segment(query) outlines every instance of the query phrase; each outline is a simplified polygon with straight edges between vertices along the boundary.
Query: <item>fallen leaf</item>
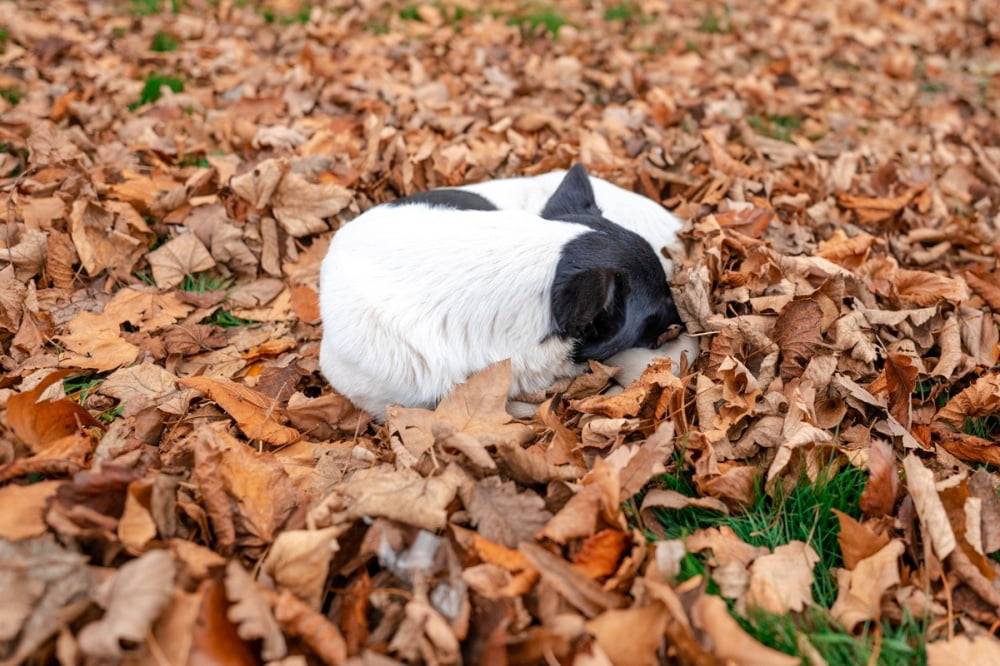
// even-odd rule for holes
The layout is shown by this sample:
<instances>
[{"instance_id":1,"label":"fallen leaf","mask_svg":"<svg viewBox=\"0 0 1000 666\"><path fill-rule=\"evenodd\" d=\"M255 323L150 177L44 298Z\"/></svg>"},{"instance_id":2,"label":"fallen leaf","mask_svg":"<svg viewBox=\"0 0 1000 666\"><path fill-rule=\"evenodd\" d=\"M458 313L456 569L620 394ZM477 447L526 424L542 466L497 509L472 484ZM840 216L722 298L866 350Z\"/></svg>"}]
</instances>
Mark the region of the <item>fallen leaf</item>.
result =
<instances>
[{"instance_id":1,"label":"fallen leaf","mask_svg":"<svg viewBox=\"0 0 1000 666\"><path fill-rule=\"evenodd\" d=\"M339 548L336 538L341 531L338 527L318 530L287 530L278 535L271 547L263 564L263 571L269 575L279 588L288 590L313 607L319 609L323 598L330 560Z\"/></svg>"},{"instance_id":2,"label":"fallen leaf","mask_svg":"<svg viewBox=\"0 0 1000 666\"><path fill-rule=\"evenodd\" d=\"M261 658L270 661L286 657L287 647L284 638L273 615L268 601L260 594L254 581L238 562L230 561L226 568L224 583L227 597L231 603L227 615L236 627L240 638L246 641L262 640Z\"/></svg>"},{"instance_id":3,"label":"fallen leaf","mask_svg":"<svg viewBox=\"0 0 1000 666\"><path fill-rule=\"evenodd\" d=\"M993 415L1000 410L1000 373L991 373L980 377L970 386L950 398L946 404L935 414L935 420L950 424L956 428L964 428L967 419Z\"/></svg>"},{"instance_id":4,"label":"fallen leaf","mask_svg":"<svg viewBox=\"0 0 1000 666\"><path fill-rule=\"evenodd\" d=\"M773 553L756 558L750 566L749 588L746 595L746 602L749 607L760 608L773 613L785 614L791 611L800 612L808 604L813 603L811 591L813 580L813 569L820 558L813 548L801 541L793 541L775 548Z\"/></svg>"},{"instance_id":5,"label":"fallen leaf","mask_svg":"<svg viewBox=\"0 0 1000 666\"><path fill-rule=\"evenodd\" d=\"M861 509L867 516L878 517L891 515L898 495L899 481L895 453L891 444L884 440L871 437L868 452L868 468L869 476L860 500Z\"/></svg>"},{"instance_id":6,"label":"fallen leaf","mask_svg":"<svg viewBox=\"0 0 1000 666\"><path fill-rule=\"evenodd\" d=\"M140 558L127 562L118 569L111 585L106 612L101 619L90 623L81 629L78 636L79 644L83 653L93 658L106 659L115 659L123 657L122 642L135 644L142 643L153 622L157 619L171 598L174 582L175 566L170 552L165 550L151 550Z\"/></svg>"},{"instance_id":7,"label":"fallen leaf","mask_svg":"<svg viewBox=\"0 0 1000 666\"><path fill-rule=\"evenodd\" d=\"M351 202L353 195L350 190L336 183L311 183L298 173L286 173L281 180L276 191L269 200L275 217L287 233L295 238L326 231L328 227L323 218L331 216L339 212Z\"/></svg>"},{"instance_id":8,"label":"fallen leaf","mask_svg":"<svg viewBox=\"0 0 1000 666\"><path fill-rule=\"evenodd\" d=\"M951 666L955 664L962 664L966 666L989 666L1000 662L1000 641L988 634L975 636L963 634L950 639L932 642L926 645L928 666Z\"/></svg>"},{"instance_id":9,"label":"fallen leaf","mask_svg":"<svg viewBox=\"0 0 1000 666\"><path fill-rule=\"evenodd\" d=\"M945 510L934 484L934 473L925 467L915 455L911 453L903 461L907 487L911 494L923 529L933 544L935 553L942 561L956 548L956 539Z\"/></svg>"},{"instance_id":10,"label":"fallen leaf","mask_svg":"<svg viewBox=\"0 0 1000 666\"><path fill-rule=\"evenodd\" d=\"M299 432L280 423L281 410L272 398L230 380L206 377L187 377L179 380L180 384L200 391L206 394L235 419L240 428L249 438L259 440L279 446L294 443L302 437Z\"/></svg>"},{"instance_id":11,"label":"fallen leaf","mask_svg":"<svg viewBox=\"0 0 1000 666\"><path fill-rule=\"evenodd\" d=\"M737 666L797 666L800 662L799 658L784 654L763 645L747 634L729 614L724 600L716 596L703 594L694 603L691 609L691 623L705 633L710 642L708 646L716 657Z\"/></svg>"},{"instance_id":12,"label":"fallen leaf","mask_svg":"<svg viewBox=\"0 0 1000 666\"><path fill-rule=\"evenodd\" d=\"M838 510L833 509L840 525L840 530L838 534L838 542L845 568L849 570L854 570L859 562L873 555L890 542L887 534L877 534L864 524L860 523L850 516Z\"/></svg>"},{"instance_id":13,"label":"fallen leaf","mask_svg":"<svg viewBox=\"0 0 1000 666\"><path fill-rule=\"evenodd\" d=\"M62 482L50 480L23 485L10 484L0 488L0 538L14 541L42 536L47 528L44 519L45 508Z\"/></svg>"},{"instance_id":14,"label":"fallen leaf","mask_svg":"<svg viewBox=\"0 0 1000 666\"><path fill-rule=\"evenodd\" d=\"M551 517L550 513L545 510L542 498L530 491L518 492L514 483L501 481L498 477L492 476L477 482L471 491L468 508L473 522L483 537L511 548L517 547L522 541L529 540L544 527Z\"/></svg>"},{"instance_id":15,"label":"fallen leaf","mask_svg":"<svg viewBox=\"0 0 1000 666\"><path fill-rule=\"evenodd\" d=\"M594 636L600 646L616 666L644 666L658 663L656 656L662 640L668 617L665 607L658 602L650 605L636 608L608 610L586 623L587 630ZM631 640L622 640L622 636L630 636Z\"/></svg>"},{"instance_id":16,"label":"fallen leaf","mask_svg":"<svg viewBox=\"0 0 1000 666\"><path fill-rule=\"evenodd\" d=\"M607 591L563 560L540 546L529 542L524 542L518 548L539 573L542 579L554 588L572 605L588 617L594 617L607 610L622 607L625 603L625 599L616 593Z\"/></svg>"},{"instance_id":17,"label":"fallen leaf","mask_svg":"<svg viewBox=\"0 0 1000 666\"><path fill-rule=\"evenodd\" d=\"M76 433L86 427L99 427L100 423L83 407L69 399L47 400L39 402L41 395L54 383L73 374L71 370L54 371L48 375L32 389L12 396L8 399L6 416L7 422L18 438L32 450L37 450L54 441Z\"/></svg>"},{"instance_id":18,"label":"fallen leaf","mask_svg":"<svg viewBox=\"0 0 1000 666\"><path fill-rule=\"evenodd\" d=\"M869 389L875 395L883 394L887 397L889 411L905 428L909 428L911 417L911 398L916 382L917 369L908 355L889 353L886 358L883 371Z\"/></svg>"},{"instance_id":19,"label":"fallen leaf","mask_svg":"<svg viewBox=\"0 0 1000 666\"><path fill-rule=\"evenodd\" d=\"M858 624L871 620L878 620L881 616L881 598L891 587L899 583L899 558L905 549L901 540L896 539L891 541L876 553L857 562L853 570L837 569L838 597L831 609L832 616L849 631L853 632Z\"/></svg>"},{"instance_id":20,"label":"fallen leaf","mask_svg":"<svg viewBox=\"0 0 1000 666\"><path fill-rule=\"evenodd\" d=\"M574 567L593 580L599 580L611 575L617 570L632 544L631 539L627 533L611 529L606 529L598 532L585 539L573 560Z\"/></svg>"}]
</instances>

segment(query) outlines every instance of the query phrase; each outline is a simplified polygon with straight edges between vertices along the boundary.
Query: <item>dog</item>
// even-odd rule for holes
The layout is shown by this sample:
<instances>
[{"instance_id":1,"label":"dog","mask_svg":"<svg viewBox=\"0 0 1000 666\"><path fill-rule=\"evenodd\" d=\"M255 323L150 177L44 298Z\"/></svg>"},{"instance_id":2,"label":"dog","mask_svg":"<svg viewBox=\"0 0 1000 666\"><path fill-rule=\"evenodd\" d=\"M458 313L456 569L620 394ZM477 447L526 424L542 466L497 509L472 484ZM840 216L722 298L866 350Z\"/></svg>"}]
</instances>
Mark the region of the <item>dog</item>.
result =
<instances>
[{"instance_id":1,"label":"dog","mask_svg":"<svg viewBox=\"0 0 1000 666\"><path fill-rule=\"evenodd\" d=\"M671 235L655 226L666 212L654 202L589 176L579 164L566 173L429 191L377 206L343 226L334 236L320 270L320 301L323 331L319 367L333 387L371 414L382 416L388 403L432 408L449 390L472 374L502 360L511 359L512 396L545 388L559 378L579 374L586 359L606 360L632 347L656 348L682 327L667 281L667 261L653 246ZM603 213L602 201L609 211L646 235L617 223ZM635 216L618 208L627 205L636 210Z\"/></svg>"}]
</instances>

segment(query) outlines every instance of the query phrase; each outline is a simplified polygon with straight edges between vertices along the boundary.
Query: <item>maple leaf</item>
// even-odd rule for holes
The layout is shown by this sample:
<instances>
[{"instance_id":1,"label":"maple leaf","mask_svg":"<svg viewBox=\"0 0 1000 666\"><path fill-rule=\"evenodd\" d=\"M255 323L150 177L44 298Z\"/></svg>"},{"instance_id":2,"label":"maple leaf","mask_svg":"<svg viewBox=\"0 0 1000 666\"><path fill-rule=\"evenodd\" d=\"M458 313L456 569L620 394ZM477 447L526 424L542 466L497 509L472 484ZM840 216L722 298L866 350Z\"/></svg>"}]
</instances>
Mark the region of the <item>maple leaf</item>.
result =
<instances>
[{"instance_id":1,"label":"maple leaf","mask_svg":"<svg viewBox=\"0 0 1000 666\"><path fill-rule=\"evenodd\" d=\"M896 539L891 541L874 554L857 562L853 570L837 569L838 597L830 611L833 617L851 632L861 622L879 619L881 614L881 599L883 594L899 582L899 568L898 559L905 549L902 541Z\"/></svg>"},{"instance_id":2,"label":"maple leaf","mask_svg":"<svg viewBox=\"0 0 1000 666\"><path fill-rule=\"evenodd\" d=\"M529 491L518 493L513 482L503 482L498 477L492 476L477 482L471 492L467 508L474 524L485 538L512 548L516 547L523 541L532 539L535 533L539 532L552 516L545 508L545 504L541 497Z\"/></svg>"},{"instance_id":3,"label":"maple leaf","mask_svg":"<svg viewBox=\"0 0 1000 666\"><path fill-rule=\"evenodd\" d=\"M7 422L19 439L33 450L38 450L54 441L76 433L86 427L100 426L99 422L83 407L69 399L39 401L40 396L54 383L72 374L72 371L64 370L50 373L32 389L10 397L7 406Z\"/></svg>"},{"instance_id":4,"label":"maple leaf","mask_svg":"<svg viewBox=\"0 0 1000 666\"><path fill-rule=\"evenodd\" d=\"M786 614L790 611L800 612L807 604L812 603L813 568L820 558L813 548L801 541L794 541L775 548L773 553L759 557L750 566L749 588L746 597L746 601L749 607L758 607L774 613Z\"/></svg>"},{"instance_id":5,"label":"maple leaf","mask_svg":"<svg viewBox=\"0 0 1000 666\"><path fill-rule=\"evenodd\" d=\"M165 243L146 256L152 270L157 286L164 288L174 287L180 284L186 276L215 267L215 262L208 250L194 234L186 233L178 236Z\"/></svg>"}]
</instances>

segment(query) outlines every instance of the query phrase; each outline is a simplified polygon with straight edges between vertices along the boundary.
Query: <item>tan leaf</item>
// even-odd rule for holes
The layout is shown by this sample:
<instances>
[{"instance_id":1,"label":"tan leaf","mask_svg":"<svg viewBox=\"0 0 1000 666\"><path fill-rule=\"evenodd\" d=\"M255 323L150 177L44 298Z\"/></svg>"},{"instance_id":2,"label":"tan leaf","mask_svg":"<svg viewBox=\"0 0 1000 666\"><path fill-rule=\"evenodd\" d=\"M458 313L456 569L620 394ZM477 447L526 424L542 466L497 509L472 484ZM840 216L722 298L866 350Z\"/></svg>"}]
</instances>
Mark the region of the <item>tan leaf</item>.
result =
<instances>
[{"instance_id":1,"label":"tan leaf","mask_svg":"<svg viewBox=\"0 0 1000 666\"><path fill-rule=\"evenodd\" d=\"M215 261L209 252L193 233L187 233L177 236L151 252L147 256L157 286L161 288L168 288L175 287L183 281L186 276L215 267Z\"/></svg>"},{"instance_id":2,"label":"tan leaf","mask_svg":"<svg viewBox=\"0 0 1000 666\"><path fill-rule=\"evenodd\" d=\"M240 638L246 641L262 640L261 656L266 660L270 661L283 658L288 652L284 637L273 615L268 602L260 593L255 582L237 561L233 560L226 567L226 573L224 581L226 594L231 603L227 614L230 620L237 628Z\"/></svg>"},{"instance_id":3,"label":"tan leaf","mask_svg":"<svg viewBox=\"0 0 1000 666\"><path fill-rule=\"evenodd\" d=\"M880 239L864 232L848 238L842 229L837 228L829 240L819 242L819 250L816 255L829 260L848 269L854 269L864 263L872 246L881 243Z\"/></svg>"},{"instance_id":4,"label":"tan leaf","mask_svg":"<svg viewBox=\"0 0 1000 666\"><path fill-rule=\"evenodd\" d=\"M282 179L270 201L274 215L284 230L293 237L300 237L325 231L329 228L323 218L331 216L339 212L351 202L354 193L337 183L311 183L301 175L290 171Z\"/></svg>"},{"instance_id":5,"label":"tan leaf","mask_svg":"<svg viewBox=\"0 0 1000 666\"><path fill-rule=\"evenodd\" d=\"M983 553L992 553L1000 549L1000 502L996 490L996 484L991 474L985 470L980 469L975 471L969 479L969 490L973 497L978 498L982 504L981 509L981 525Z\"/></svg>"},{"instance_id":6,"label":"tan leaf","mask_svg":"<svg viewBox=\"0 0 1000 666\"><path fill-rule=\"evenodd\" d=\"M371 420L371 416L356 407L345 397L335 393L330 393L311 399L298 392L289 397L285 412L290 424L305 435L317 440L332 440L340 433L353 433L363 431Z\"/></svg>"},{"instance_id":7,"label":"tan leaf","mask_svg":"<svg viewBox=\"0 0 1000 666\"><path fill-rule=\"evenodd\" d=\"M658 663L656 656L661 643L668 618L667 610L660 602L642 607L618 610L608 610L586 623L587 629L594 637L615 666L646 666ZM622 640L622 636L629 636L630 640Z\"/></svg>"},{"instance_id":8,"label":"tan leaf","mask_svg":"<svg viewBox=\"0 0 1000 666\"><path fill-rule=\"evenodd\" d=\"M774 613L785 614L791 611L799 612L808 604L812 603L811 587L813 582L813 570L820 557L808 544L798 541L793 541L789 543L775 548L773 553L759 557L750 565L749 587L746 597L746 601L749 607L757 607Z\"/></svg>"},{"instance_id":9,"label":"tan leaf","mask_svg":"<svg viewBox=\"0 0 1000 666\"><path fill-rule=\"evenodd\" d=\"M242 198L258 210L263 210L270 202L274 192L288 168L287 162L283 160L269 159L256 165L252 170L231 178L229 184L232 189Z\"/></svg>"},{"instance_id":10,"label":"tan leaf","mask_svg":"<svg viewBox=\"0 0 1000 666\"><path fill-rule=\"evenodd\" d=\"M32 655L39 655L40 648L56 634L62 626L73 621L92 606L96 585L95 575L88 565L87 557L77 552L64 549L49 537L16 541L0 540L0 583L5 595L4 603L0 605L0 642L6 664L30 663Z\"/></svg>"},{"instance_id":11,"label":"tan leaf","mask_svg":"<svg viewBox=\"0 0 1000 666\"><path fill-rule=\"evenodd\" d=\"M227 379L204 377L186 377L177 381L181 384L205 393L236 420L237 424L247 437L280 446L293 443L301 439L301 434L296 430L283 425L278 420L281 412L275 400L259 392Z\"/></svg>"},{"instance_id":12,"label":"tan leaf","mask_svg":"<svg viewBox=\"0 0 1000 666\"><path fill-rule=\"evenodd\" d=\"M951 278L935 273L902 269L897 269L892 274L893 284L899 297L904 301L920 306L927 306L934 305L942 301L956 304L969 299L968 288L960 278Z\"/></svg>"},{"instance_id":13,"label":"tan leaf","mask_svg":"<svg viewBox=\"0 0 1000 666\"><path fill-rule=\"evenodd\" d=\"M150 541L157 536L157 527L150 510L152 499L152 479L143 479L129 484L126 494L124 510L117 526L117 534L123 545L130 554L138 555L144 552Z\"/></svg>"},{"instance_id":14,"label":"tan leaf","mask_svg":"<svg viewBox=\"0 0 1000 666\"><path fill-rule=\"evenodd\" d=\"M12 484L0 487L0 538L13 541L41 536L48 530L44 518L44 512L48 503L62 482L54 480L48 480L25 485Z\"/></svg>"},{"instance_id":15,"label":"tan leaf","mask_svg":"<svg viewBox=\"0 0 1000 666\"><path fill-rule=\"evenodd\" d=\"M597 485L591 484L586 486L579 492L573 495L563 507L544 527L538 534L538 537L548 538L558 543L563 544L572 539L591 535L596 531L598 518L601 507L601 490Z\"/></svg>"},{"instance_id":16,"label":"tan leaf","mask_svg":"<svg viewBox=\"0 0 1000 666\"><path fill-rule=\"evenodd\" d=\"M911 453L903 461L907 487L911 494L924 531L929 537L939 558L943 559L956 548L956 539L945 510L934 484L934 473L925 467L915 455Z\"/></svg>"},{"instance_id":17,"label":"tan leaf","mask_svg":"<svg viewBox=\"0 0 1000 666\"><path fill-rule=\"evenodd\" d=\"M710 549L714 558L721 566L733 562L745 567L758 557L768 553L767 548L752 546L742 541L729 525L698 530L685 537L685 547L689 552L696 553L706 549Z\"/></svg>"},{"instance_id":18,"label":"tan leaf","mask_svg":"<svg viewBox=\"0 0 1000 666\"><path fill-rule=\"evenodd\" d=\"M530 491L518 492L513 482L503 482L499 477L493 476L477 482L471 492L468 509L473 523L485 538L511 548L517 547L522 541L531 540L551 518L551 514L545 510L542 498Z\"/></svg>"},{"instance_id":19,"label":"tan leaf","mask_svg":"<svg viewBox=\"0 0 1000 666\"><path fill-rule=\"evenodd\" d=\"M621 486L621 498L627 499L639 492L654 476L665 472L664 461L668 461L674 450L674 426L672 421L666 421L658 425L656 430L640 445L634 448L633 453L619 475ZM626 447L620 447L618 451L622 450Z\"/></svg>"},{"instance_id":20,"label":"tan leaf","mask_svg":"<svg viewBox=\"0 0 1000 666\"><path fill-rule=\"evenodd\" d=\"M1000 640L989 634L984 634L972 637L967 634L963 634L947 640L941 640L930 643L926 646L928 666L952 666L959 664L966 666L991 666L1000 662Z\"/></svg>"},{"instance_id":21,"label":"tan leaf","mask_svg":"<svg viewBox=\"0 0 1000 666\"><path fill-rule=\"evenodd\" d=\"M1000 312L1000 284L997 280L999 274L996 272L985 274L987 277L970 272L964 274L964 278L969 285L990 307L995 312Z\"/></svg>"},{"instance_id":22,"label":"tan leaf","mask_svg":"<svg viewBox=\"0 0 1000 666\"><path fill-rule=\"evenodd\" d=\"M122 641L133 643L143 643L151 626L171 599L174 583L175 566L169 550L152 550L139 558L125 563L117 570L110 590L107 610L102 618L83 627L78 634L79 645L84 654L97 659L115 659L123 656Z\"/></svg>"},{"instance_id":23,"label":"tan leaf","mask_svg":"<svg viewBox=\"0 0 1000 666\"><path fill-rule=\"evenodd\" d=\"M713 595L702 595L694 603L691 609L691 623L706 634L716 657L736 666L797 666L800 662L799 658L782 653L765 646L747 634L729 614L724 599Z\"/></svg>"},{"instance_id":24,"label":"tan leaf","mask_svg":"<svg viewBox=\"0 0 1000 666\"><path fill-rule=\"evenodd\" d=\"M119 324L104 313L81 312L67 324L67 333L57 337L66 351L60 355L60 367L92 369L101 372L106 372L134 362L137 358L140 348L122 338Z\"/></svg>"},{"instance_id":25,"label":"tan leaf","mask_svg":"<svg viewBox=\"0 0 1000 666\"><path fill-rule=\"evenodd\" d=\"M273 600L274 615L284 632L289 635L299 637L324 664L344 664L347 660L347 647L343 636L335 624L331 623L323 614L313 609L288 591L284 591Z\"/></svg>"},{"instance_id":26,"label":"tan leaf","mask_svg":"<svg viewBox=\"0 0 1000 666\"><path fill-rule=\"evenodd\" d=\"M319 506L312 510L311 515L316 524L322 526L337 525L365 517L381 517L433 531L442 529L448 520L446 509L455 497L464 476L452 467L447 468L443 474L426 479L410 468L398 470L385 465L357 471L346 480L337 484Z\"/></svg>"},{"instance_id":27,"label":"tan leaf","mask_svg":"<svg viewBox=\"0 0 1000 666\"><path fill-rule=\"evenodd\" d=\"M838 597L831 610L833 617L849 631L853 631L858 624L871 620L879 620L881 613L881 599L883 594L900 581L898 559L905 549L901 540L896 539L891 541L876 553L858 562L853 571L837 568Z\"/></svg>"},{"instance_id":28,"label":"tan leaf","mask_svg":"<svg viewBox=\"0 0 1000 666\"><path fill-rule=\"evenodd\" d=\"M984 463L995 465L1000 465L1000 447L993 441L953 430L951 426L938 422L932 422L930 430L934 437L934 441L939 444L952 455L964 461Z\"/></svg>"},{"instance_id":29,"label":"tan leaf","mask_svg":"<svg viewBox=\"0 0 1000 666\"><path fill-rule=\"evenodd\" d=\"M727 506L721 501L712 497L688 497L676 491L664 489L655 488L646 493L640 508L640 514L645 515L647 522L655 522L656 518L649 513L654 509L670 509L674 510L689 507L695 507L714 510L727 515L729 511Z\"/></svg>"},{"instance_id":30,"label":"tan leaf","mask_svg":"<svg viewBox=\"0 0 1000 666\"><path fill-rule=\"evenodd\" d=\"M305 602L318 609L322 601L330 560L339 547L336 538L341 530L335 527L318 530L293 530L285 531L278 535L271 547L262 569L275 581L280 589L288 589Z\"/></svg>"},{"instance_id":31,"label":"tan leaf","mask_svg":"<svg viewBox=\"0 0 1000 666\"><path fill-rule=\"evenodd\" d=\"M950 315L941 328L938 343L940 350L939 361L930 373L935 376L950 378L963 359L960 323L955 315Z\"/></svg>"},{"instance_id":32,"label":"tan leaf","mask_svg":"<svg viewBox=\"0 0 1000 666\"><path fill-rule=\"evenodd\" d=\"M298 285L292 288L291 295L291 307L297 317L303 322L309 324L318 324L320 321L320 314L318 296L317 292L311 287L304 285Z\"/></svg>"},{"instance_id":33,"label":"tan leaf","mask_svg":"<svg viewBox=\"0 0 1000 666\"><path fill-rule=\"evenodd\" d=\"M16 277L12 266L8 266L0 270L0 330L5 330L10 333L16 333L20 327L24 302L27 289L24 281Z\"/></svg>"},{"instance_id":34,"label":"tan leaf","mask_svg":"<svg viewBox=\"0 0 1000 666\"><path fill-rule=\"evenodd\" d=\"M120 202L107 202L102 206L95 202L78 198L73 204L70 216L71 224L70 233L82 266L90 276L96 276L106 269L123 279L128 279L133 268L140 257L145 253L153 234L142 219L130 205ZM117 207L118 214L110 210Z\"/></svg>"}]
</instances>

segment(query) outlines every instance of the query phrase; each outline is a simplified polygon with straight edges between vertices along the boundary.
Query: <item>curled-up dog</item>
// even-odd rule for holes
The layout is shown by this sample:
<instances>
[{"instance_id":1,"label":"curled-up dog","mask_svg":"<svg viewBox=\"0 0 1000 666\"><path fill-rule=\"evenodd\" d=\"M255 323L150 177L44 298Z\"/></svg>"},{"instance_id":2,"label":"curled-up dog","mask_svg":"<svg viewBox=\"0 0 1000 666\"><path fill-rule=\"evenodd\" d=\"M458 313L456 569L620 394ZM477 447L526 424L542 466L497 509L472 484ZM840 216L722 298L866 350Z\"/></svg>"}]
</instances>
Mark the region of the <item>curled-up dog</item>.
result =
<instances>
[{"instance_id":1,"label":"curled-up dog","mask_svg":"<svg viewBox=\"0 0 1000 666\"><path fill-rule=\"evenodd\" d=\"M603 360L632 347L656 347L681 327L660 260L647 239L603 217L585 170L578 166L567 173L537 213L516 209L500 209L485 195L468 190L438 190L374 207L340 229L333 239L321 269L320 300L323 328L319 365L332 386L365 410L382 417L387 404L431 407L452 388L472 374L502 360L511 359L511 396L545 388L558 378L577 374L587 359Z\"/></svg>"}]
</instances>

